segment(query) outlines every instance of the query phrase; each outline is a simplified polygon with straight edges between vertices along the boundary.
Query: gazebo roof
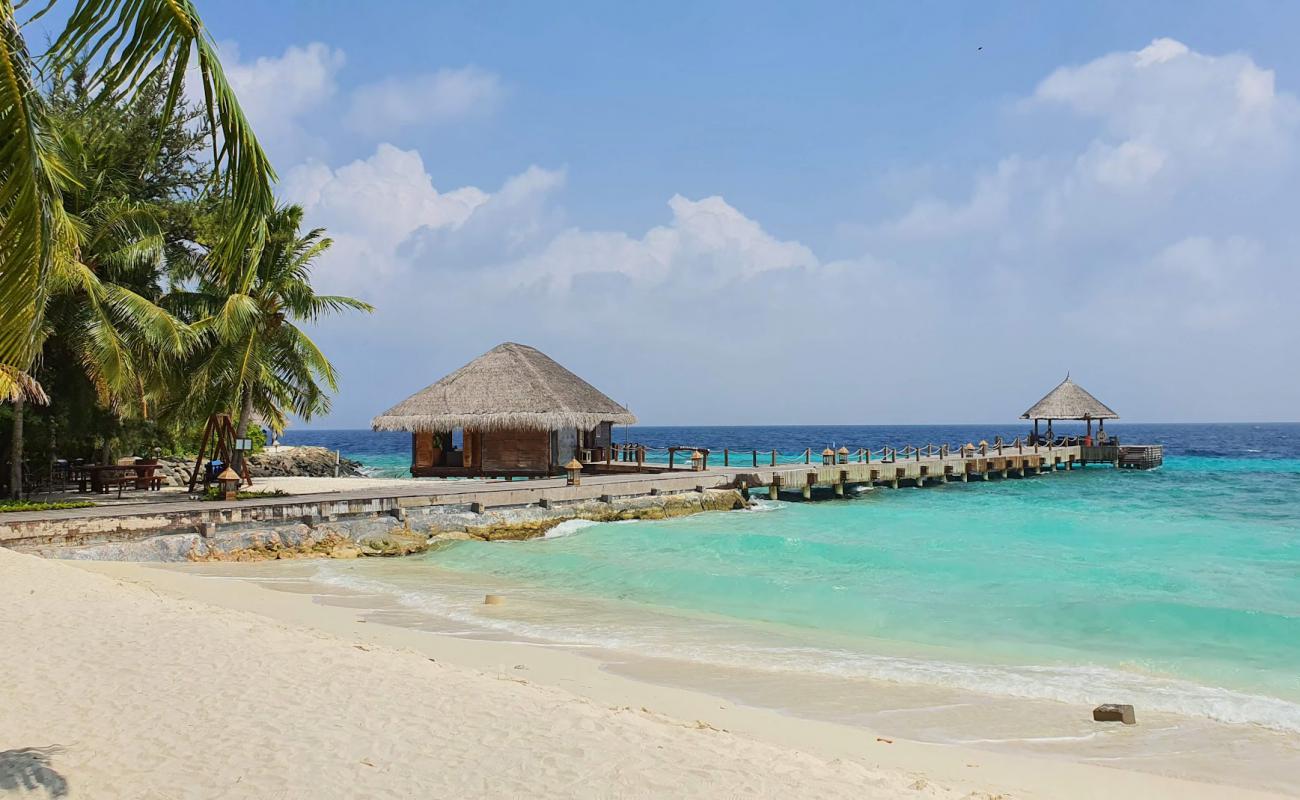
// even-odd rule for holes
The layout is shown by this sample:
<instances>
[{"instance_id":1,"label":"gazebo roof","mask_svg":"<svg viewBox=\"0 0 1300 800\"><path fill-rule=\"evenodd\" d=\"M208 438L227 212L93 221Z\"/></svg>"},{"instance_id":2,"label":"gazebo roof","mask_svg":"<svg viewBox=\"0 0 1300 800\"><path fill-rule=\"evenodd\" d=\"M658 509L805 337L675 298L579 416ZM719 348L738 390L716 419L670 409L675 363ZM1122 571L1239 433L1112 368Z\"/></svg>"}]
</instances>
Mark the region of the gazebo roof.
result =
<instances>
[{"instance_id":1,"label":"gazebo roof","mask_svg":"<svg viewBox=\"0 0 1300 800\"><path fill-rule=\"evenodd\" d=\"M1067 374L1066 379L1022 415L1021 419L1058 419L1062 420L1107 419L1118 419L1119 415L1098 400L1086 390L1074 383Z\"/></svg>"},{"instance_id":2,"label":"gazebo roof","mask_svg":"<svg viewBox=\"0 0 1300 800\"><path fill-rule=\"evenodd\" d=\"M482 431L508 429L558 430L564 428L591 429L603 422L632 425L638 420L629 411L535 348L515 343L503 343L371 420L374 430L442 431L460 428Z\"/></svg>"}]
</instances>

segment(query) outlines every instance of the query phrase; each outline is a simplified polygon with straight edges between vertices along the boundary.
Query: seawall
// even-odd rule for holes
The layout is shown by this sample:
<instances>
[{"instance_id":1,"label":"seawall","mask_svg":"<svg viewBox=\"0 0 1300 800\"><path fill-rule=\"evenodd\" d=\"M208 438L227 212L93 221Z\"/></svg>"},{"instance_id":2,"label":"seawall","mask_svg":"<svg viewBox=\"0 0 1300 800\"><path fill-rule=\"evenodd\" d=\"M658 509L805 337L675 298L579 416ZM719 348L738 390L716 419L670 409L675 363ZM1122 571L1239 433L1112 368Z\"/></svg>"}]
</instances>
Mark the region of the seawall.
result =
<instances>
[{"instance_id":1,"label":"seawall","mask_svg":"<svg viewBox=\"0 0 1300 800\"><path fill-rule=\"evenodd\" d=\"M252 511L239 519L218 523L194 518L186 513L145 515L129 521L138 525L123 536L122 518L115 518L115 527L100 537L83 527L74 536L61 535L12 541L10 547L48 557L87 560L178 562L189 561L248 561L310 557L349 558L364 556L398 556L421 552L440 542L473 539L488 541L534 539L566 520L608 521L670 518L704 512L745 508L747 501L735 489L704 489L677 493L490 508L464 503L407 507L380 501L347 502L322 514L314 507L278 506L274 516ZM68 519L49 524L66 528Z\"/></svg>"}]
</instances>

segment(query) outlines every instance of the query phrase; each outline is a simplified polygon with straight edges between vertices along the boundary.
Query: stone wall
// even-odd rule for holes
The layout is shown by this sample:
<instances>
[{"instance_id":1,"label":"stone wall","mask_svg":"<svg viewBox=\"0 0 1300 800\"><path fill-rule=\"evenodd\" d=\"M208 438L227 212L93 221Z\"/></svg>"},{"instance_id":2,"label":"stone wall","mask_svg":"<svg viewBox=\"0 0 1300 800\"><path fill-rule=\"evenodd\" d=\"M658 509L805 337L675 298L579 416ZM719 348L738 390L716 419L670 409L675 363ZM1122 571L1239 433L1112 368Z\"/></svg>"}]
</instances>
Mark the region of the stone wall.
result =
<instances>
[{"instance_id":1,"label":"stone wall","mask_svg":"<svg viewBox=\"0 0 1300 800\"><path fill-rule=\"evenodd\" d=\"M21 546L25 550L49 557L89 560L144 561L244 561L311 557L354 558L360 556L401 556L424 551L443 542L470 539L493 541L536 538L566 520L580 519L601 522L624 520L656 520L710 511L738 510L747 507L741 493L730 488L598 500L471 511L470 505L432 505L409 508L373 508L346 514L300 515L281 514L274 519L245 518L237 522L182 527L143 538L77 544L72 541Z\"/></svg>"}]
</instances>

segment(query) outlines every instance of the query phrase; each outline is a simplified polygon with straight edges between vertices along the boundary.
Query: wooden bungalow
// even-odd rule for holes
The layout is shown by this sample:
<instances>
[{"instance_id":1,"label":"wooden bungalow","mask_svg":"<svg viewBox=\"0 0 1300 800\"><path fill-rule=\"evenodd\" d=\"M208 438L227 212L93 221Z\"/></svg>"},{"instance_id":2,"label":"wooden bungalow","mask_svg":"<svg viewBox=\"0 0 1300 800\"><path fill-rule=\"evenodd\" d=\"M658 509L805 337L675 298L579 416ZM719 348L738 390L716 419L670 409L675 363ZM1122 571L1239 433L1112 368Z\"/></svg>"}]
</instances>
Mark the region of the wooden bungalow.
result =
<instances>
[{"instance_id":1,"label":"wooden bungalow","mask_svg":"<svg viewBox=\"0 0 1300 800\"><path fill-rule=\"evenodd\" d=\"M1087 435L1090 442L1092 437L1092 423L1095 419L1098 423L1098 438L1105 440L1104 423L1105 419L1118 419L1119 415L1084 389L1073 382L1067 373L1066 379L1022 415L1021 419L1032 419L1034 423L1034 437L1038 440L1040 419L1047 422L1047 438L1053 437L1052 424L1053 420L1085 421L1087 425Z\"/></svg>"},{"instance_id":2,"label":"wooden bungalow","mask_svg":"<svg viewBox=\"0 0 1300 800\"><path fill-rule=\"evenodd\" d=\"M636 418L629 411L535 348L505 342L371 420L373 429L412 432L412 476L533 477L563 474L563 465L575 457L588 461L604 461L612 444L614 424L635 424ZM453 447L453 431L462 430L462 448Z\"/></svg>"}]
</instances>

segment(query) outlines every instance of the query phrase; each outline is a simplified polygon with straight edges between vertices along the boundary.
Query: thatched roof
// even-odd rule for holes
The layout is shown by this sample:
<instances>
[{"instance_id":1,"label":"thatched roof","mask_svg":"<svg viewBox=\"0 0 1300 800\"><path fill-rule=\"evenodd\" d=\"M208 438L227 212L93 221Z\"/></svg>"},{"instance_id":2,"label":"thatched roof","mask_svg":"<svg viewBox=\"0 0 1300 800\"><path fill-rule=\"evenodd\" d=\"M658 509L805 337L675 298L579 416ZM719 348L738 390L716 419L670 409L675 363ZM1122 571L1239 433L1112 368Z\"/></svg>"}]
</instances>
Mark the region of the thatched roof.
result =
<instances>
[{"instance_id":1,"label":"thatched roof","mask_svg":"<svg viewBox=\"0 0 1300 800\"><path fill-rule=\"evenodd\" d=\"M1073 382L1067 374L1066 379L1022 415L1021 419L1058 419L1062 420L1105 419L1118 419L1119 415L1098 400L1091 394Z\"/></svg>"},{"instance_id":2,"label":"thatched roof","mask_svg":"<svg viewBox=\"0 0 1300 800\"><path fill-rule=\"evenodd\" d=\"M490 430L513 428L556 430L567 428L591 429L603 422L632 425L638 420L629 411L535 348L505 342L371 420L374 430L443 431L455 429Z\"/></svg>"}]
</instances>

